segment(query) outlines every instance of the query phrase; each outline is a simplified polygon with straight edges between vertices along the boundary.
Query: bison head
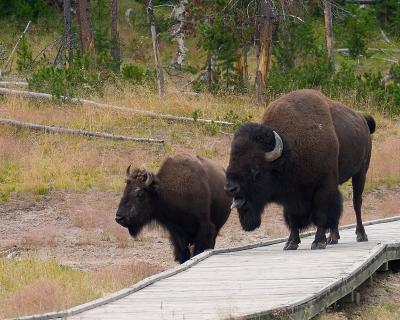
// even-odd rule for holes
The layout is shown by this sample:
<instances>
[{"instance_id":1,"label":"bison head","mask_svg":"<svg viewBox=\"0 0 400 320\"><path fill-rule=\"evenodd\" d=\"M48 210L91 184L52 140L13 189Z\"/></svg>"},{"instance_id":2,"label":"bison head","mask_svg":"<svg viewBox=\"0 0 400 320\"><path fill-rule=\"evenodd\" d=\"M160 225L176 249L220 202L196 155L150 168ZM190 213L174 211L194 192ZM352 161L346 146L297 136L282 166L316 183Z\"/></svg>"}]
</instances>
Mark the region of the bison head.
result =
<instances>
[{"instance_id":1,"label":"bison head","mask_svg":"<svg viewBox=\"0 0 400 320\"><path fill-rule=\"evenodd\" d=\"M156 192L157 183L156 178L152 173L145 170L134 169L131 173L129 165L126 171L126 186L116 214L116 222L124 227L128 228L129 232L133 237L137 236L143 227L152 220L154 216L153 211L153 202Z\"/></svg>"},{"instance_id":2,"label":"bison head","mask_svg":"<svg viewBox=\"0 0 400 320\"><path fill-rule=\"evenodd\" d=\"M233 197L233 202L231 208L237 208L241 224L244 230L251 231L259 227L261 223L261 215L265 205L273 199L275 185L279 184L279 177L285 162L284 142L278 133L271 128L260 124L250 123L241 126L236 132L231 147L230 161L226 173L227 181L225 187L226 192Z\"/></svg>"}]
</instances>

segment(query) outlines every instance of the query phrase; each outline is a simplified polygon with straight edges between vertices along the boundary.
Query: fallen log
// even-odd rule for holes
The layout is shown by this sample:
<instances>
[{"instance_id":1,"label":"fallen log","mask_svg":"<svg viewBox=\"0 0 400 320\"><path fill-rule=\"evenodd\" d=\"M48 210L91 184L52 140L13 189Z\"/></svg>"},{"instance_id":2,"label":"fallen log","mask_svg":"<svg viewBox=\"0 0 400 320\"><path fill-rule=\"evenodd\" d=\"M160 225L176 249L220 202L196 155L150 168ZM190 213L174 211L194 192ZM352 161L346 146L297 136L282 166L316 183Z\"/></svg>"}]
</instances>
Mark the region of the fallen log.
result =
<instances>
[{"instance_id":1,"label":"fallen log","mask_svg":"<svg viewBox=\"0 0 400 320\"><path fill-rule=\"evenodd\" d=\"M88 105L99 108L132 113L139 114L152 118L166 119L166 120L182 122L193 122L206 123L211 124L211 123L228 126L232 126L233 123L226 121L214 120L198 118L195 119L191 117L180 116L176 116L168 114L162 114L150 111L111 105L110 104L100 103L90 100L84 99L72 98L61 96L60 98L65 101L73 103L80 103L84 105ZM32 98L51 99L55 98L51 95L46 93L42 93L20 90L11 89L5 88L0 88L0 94L19 96Z\"/></svg>"},{"instance_id":2,"label":"fallen log","mask_svg":"<svg viewBox=\"0 0 400 320\"><path fill-rule=\"evenodd\" d=\"M11 86L15 86L28 87L28 83L27 82L19 81L0 81L0 86L5 86L3 87Z\"/></svg>"},{"instance_id":3,"label":"fallen log","mask_svg":"<svg viewBox=\"0 0 400 320\"><path fill-rule=\"evenodd\" d=\"M97 137L115 140L130 141L150 143L159 143L163 144L165 140L150 138L136 137L117 135L109 133L101 132L96 132L84 130L59 127L38 124L19 121L20 120L8 119L0 118L0 124L14 126L20 128L28 128L32 130L47 133L59 133L64 134L79 135L91 137Z\"/></svg>"}]
</instances>

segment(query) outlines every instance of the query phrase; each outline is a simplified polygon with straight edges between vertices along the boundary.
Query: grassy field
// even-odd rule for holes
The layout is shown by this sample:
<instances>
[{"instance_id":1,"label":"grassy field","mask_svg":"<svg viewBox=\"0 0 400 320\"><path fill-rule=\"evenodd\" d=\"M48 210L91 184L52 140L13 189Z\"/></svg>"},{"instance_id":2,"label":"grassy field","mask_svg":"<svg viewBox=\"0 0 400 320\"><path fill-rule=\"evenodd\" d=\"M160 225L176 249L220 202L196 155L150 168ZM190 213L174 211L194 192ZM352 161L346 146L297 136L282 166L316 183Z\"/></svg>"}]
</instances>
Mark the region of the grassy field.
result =
<instances>
[{"instance_id":1,"label":"grassy field","mask_svg":"<svg viewBox=\"0 0 400 320\"><path fill-rule=\"evenodd\" d=\"M94 299L98 298L128 286L148 276L160 271L153 266L142 264L135 264L113 268L107 268L94 272L81 271L59 265L54 261L25 260L21 261L16 261L0 258L0 318L59 310Z\"/></svg>"},{"instance_id":2,"label":"grassy field","mask_svg":"<svg viewBox=\"0 0 400 320\"><path fill-rule=\"evenodd\" d=\"M199 155L214 159L224 165L227 164L231 134L234 129L229 127L221 127L215 124L180 123L117 112L112 112L86 106L70 105L53 101L42 102L12 97L2 97L0 101L0 111L3 117L44 124L98 131L102 131L125 135L163 138L167 142L163 145L145 144L126 142L116 142L107 140L63 135L46 135L4 126L0 127L0 145L2 152L0 156L0 200L5 202L12 192L30 192L40 195L52 190L85 190L93 188L120 191L123 184L122 174L130 162L136 166L143 165L154 171L166 156L182 152ZM191 116L195 114L212 119L222 119L232 121L259 120L264 108L253 104L250 97L215 97L208 95L195 96L170 94L161 100L157 95L142 89L132 87L116 93L111 92L102 100L113 104L178 115ZM368 191L382 186L393 187L400 184L399 140L397 136L399 130L397 122L374 113L379 127L374 137L374 153L367 186ZM371 111L372 107L368 106L362 110ZM348 99L347 103L351 105L352 101Z\"/></svg>"}]
</instances>

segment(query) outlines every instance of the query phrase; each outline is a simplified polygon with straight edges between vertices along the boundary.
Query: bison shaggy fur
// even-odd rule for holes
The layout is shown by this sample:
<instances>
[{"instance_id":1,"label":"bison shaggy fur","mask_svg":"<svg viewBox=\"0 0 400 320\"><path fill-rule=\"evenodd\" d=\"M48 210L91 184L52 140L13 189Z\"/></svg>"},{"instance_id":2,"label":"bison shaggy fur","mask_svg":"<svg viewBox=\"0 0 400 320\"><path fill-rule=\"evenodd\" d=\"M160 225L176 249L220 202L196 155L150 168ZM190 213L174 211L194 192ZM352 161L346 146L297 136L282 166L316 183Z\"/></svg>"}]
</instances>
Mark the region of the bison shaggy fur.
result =
<instances>
[{"instance_id":1,"label":"bison shaggy fur","mask_svg":"<svg viewBox=\"0 0 400 320\"><path fill-rule=\"evenodd\" d=\"M193 250L193 256L214 247L217 235L229 216L231 199L224 191L225 177L225 172L223 168L210 160L200 157L194 157L187 155L179 155L165 159L156 175L144 169L127 169L126 186L116 214L116 221L128 229L130 234L135 238L145 225L151 222L156 222L165 228L169 233L174 250L175 260L182 263L191 258L190 245L194 245Z\"/></svg>"},{"instance_id":2,"label":"bison shaggy fur","mask_svg":"<svg viewBox=\"0 0 400 320\"><path fill-rule=\"evenodd\" d=\"M264 206L269 203L274 202L283 205L285 221L290 230L290 235L284 249L297 249L300 242L299 231L312 224L318 227L311 249L323 249L327 244L336 244L340 238L338 228L339 220L342 210L342 200L338 186L351 178L353 189L353 201L357 223L356 232L358 241L368 241L362 222L361 213L362 195L371 154L371 134L375 129L375 120L370 116L360 114L314 90L298 90L285 95L271 103L265 112L261 124L251 123L241 126L236 132L231 146L230 161L227 170L227 182L225 189L234 199L232 207L237 207L241 224L244 229L249 231L259 227ZM330 233L328 240L325 234L329 229Z\"/></svg>"}]
</instances>

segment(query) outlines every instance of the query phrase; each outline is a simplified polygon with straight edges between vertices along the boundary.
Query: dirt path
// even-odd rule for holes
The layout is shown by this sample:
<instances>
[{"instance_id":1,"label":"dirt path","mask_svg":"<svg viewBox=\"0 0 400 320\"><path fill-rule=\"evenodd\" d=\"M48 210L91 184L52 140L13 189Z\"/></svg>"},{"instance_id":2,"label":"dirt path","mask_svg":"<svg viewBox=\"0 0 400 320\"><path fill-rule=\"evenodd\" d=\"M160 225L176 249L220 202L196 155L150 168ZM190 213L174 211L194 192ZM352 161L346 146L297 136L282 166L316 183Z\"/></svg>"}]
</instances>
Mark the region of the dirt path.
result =
<instances>
[{"instance_id":1,"label":"dirt path","mask_svg":"<svg viewBox=\"0 0 400 320\"><path fill-rule=\"evenodd\" d=\"M63 192L53 192L40 198L15 197L5 204L0 205L0 255L12 257L34 257L44 259L54 259L61 264L83 269L94 270L107 266L129 264L142 261L165 268L175 265L172 256L172 252L167 234L160 228L156 226L145 229L137 239L130 239L127 230L114 223L114 217L120 195L112 192L98 191L91 191L83 193ZM270 239L278 237L287 236L288 232L284 224L281 209L277 206L272 205L265 209L262 226L254 232L247 233L242 230L235 211L231 215L228 221L221 231L217 241L217 247L224 247L256 242L262 239ZM397 215L400 204L400 188L389 190L378 190L366 194L364 200L364 212L363 216L365 221ZM352 207L351 199L346 199L344 205L344 212L341 220L342 224L353 223L355 219Z\"/></svg>"}]
</instances>

